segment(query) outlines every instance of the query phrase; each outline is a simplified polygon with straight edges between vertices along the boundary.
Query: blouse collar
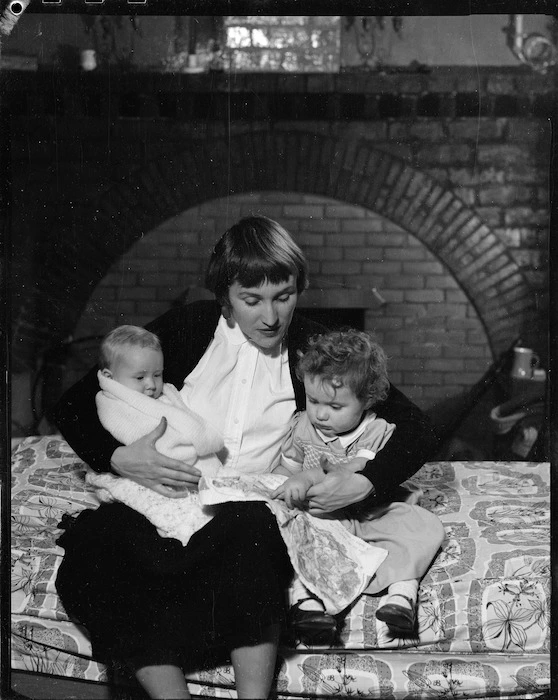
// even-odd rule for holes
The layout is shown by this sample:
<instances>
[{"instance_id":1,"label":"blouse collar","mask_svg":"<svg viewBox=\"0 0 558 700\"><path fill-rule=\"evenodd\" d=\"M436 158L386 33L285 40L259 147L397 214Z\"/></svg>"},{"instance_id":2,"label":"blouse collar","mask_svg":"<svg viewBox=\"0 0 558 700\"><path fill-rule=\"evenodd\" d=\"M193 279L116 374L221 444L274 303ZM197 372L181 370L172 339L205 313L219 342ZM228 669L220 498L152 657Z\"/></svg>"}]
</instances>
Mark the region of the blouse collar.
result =
<instances>
[{"instance_id":1,"label":"blouse collar","mask_svg":"<svg viewBox=\"0 0 558 700\"><path fill-rule=\"evenodd\" d=\"M237 323L234 323L232 328L225 317L221 315L217 326L216 335L219 334L229 343L238 347L247 344L258 350L257 346L250 342L244 334ZM261 352L262 357L273 359L284 355L287 347L286 339L284 339L281 345L280 352L271 354Z\"/></svg>"}]
</instances>

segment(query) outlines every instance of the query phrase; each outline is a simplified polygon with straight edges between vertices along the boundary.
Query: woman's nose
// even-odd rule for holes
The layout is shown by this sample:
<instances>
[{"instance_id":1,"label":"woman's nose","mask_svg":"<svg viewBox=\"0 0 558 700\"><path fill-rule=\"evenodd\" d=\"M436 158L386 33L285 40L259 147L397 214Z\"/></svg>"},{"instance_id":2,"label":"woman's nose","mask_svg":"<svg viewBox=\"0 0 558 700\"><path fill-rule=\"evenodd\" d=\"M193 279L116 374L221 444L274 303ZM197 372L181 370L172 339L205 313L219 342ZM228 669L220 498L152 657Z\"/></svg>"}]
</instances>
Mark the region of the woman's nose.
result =
<instances>
[{"instance_id":1,"label":"woman's nose","mask_svg":"<svg viewBox=\"0 0 558 700\"><path fill-rule=\"evenodd\" d=\"M278 315L276 310L274 304L270 303L264 306L262 314L262 321L268 326L273 326L277 323Z\"/></svg>"}]
</instances>

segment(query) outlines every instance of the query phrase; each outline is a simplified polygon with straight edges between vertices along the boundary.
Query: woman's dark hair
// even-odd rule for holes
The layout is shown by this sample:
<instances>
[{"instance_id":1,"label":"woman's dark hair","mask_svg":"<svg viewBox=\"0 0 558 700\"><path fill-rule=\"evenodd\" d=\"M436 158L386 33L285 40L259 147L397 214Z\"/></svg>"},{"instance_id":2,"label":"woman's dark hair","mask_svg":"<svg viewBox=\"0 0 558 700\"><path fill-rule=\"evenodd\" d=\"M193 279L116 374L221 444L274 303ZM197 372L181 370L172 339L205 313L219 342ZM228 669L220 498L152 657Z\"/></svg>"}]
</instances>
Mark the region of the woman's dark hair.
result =
<instances>
[{"instance_id":1,"label":"woman's dark hair","mask_svg":"<svg viewBox=\"0 0 558 700\"><path fill-rule=\"evenodd\" d=\"M266 281L275 284L285 281L291 274L295 277L298 294L302 293L308 286L308 268L306 259L302 251L289 234L280 224L264 216L251 216L242 219L226 231L215 245L206 272L205 287L214 293L219 303L223 305L228 303L228 292L231 285L236 282L245 287L259 286Z\"/></svg>"},{"instance_id":2,"label":"woman's dark hair","mask_svg":"<svg viewBox=\"0 0 558 700\"><path fill-rule=\"evenodd\" d=\"M310 339L308 349L300 359L296 369L297 377L303 381L305 375L316 377L330 385L334 389L344 386L352 390L357 398L373 406L384 400L388 396L389 382L387 371L387 358L385 352L370 333L353 329L348 329L321 334Z\"/></svg>"}]
</instances>

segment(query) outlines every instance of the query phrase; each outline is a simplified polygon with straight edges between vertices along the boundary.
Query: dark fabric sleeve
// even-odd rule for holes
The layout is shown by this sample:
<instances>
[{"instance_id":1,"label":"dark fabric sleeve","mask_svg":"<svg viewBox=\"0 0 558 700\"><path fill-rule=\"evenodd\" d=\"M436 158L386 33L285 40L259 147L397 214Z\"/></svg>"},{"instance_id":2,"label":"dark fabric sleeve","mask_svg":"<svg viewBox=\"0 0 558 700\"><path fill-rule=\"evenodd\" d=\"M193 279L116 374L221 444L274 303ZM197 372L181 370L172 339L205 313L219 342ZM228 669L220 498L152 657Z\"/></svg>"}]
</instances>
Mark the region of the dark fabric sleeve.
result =
<instances>
[{"instance_id":1,"label":"dark fabric sleeve","mask_svg":"<svg viewBox=\"0 0 558 700\"><path fill-rule=\"evenodd\" d=\"M121 444L103 427L98 418L95 400L99 388L96 366L80 380L66 391L52 410L51 417L63 436L79 457L96 472L106 472L111 470L110 462L113 453ZM219 314L218 307L211 302L199 302L191 305L172 309L145 327L158 335L161 340L165 357L164 380L180 388L185 377L197 363L212 338Z\"/></svg>"},{"instance_id":2,"label":"dark fabric sleeve","mask_svg":"<svg viewBox=\"0 0 558 700\"><path fill-rule=\"evenodd\" d=\"M102 426L98 418L95 401L95 397L99 390L97 375L97 367L94 367L80 380L66 391L51 412L51 417L68 443L80 458L98 472L110 471L110 460L113 453L121 444Z\"/></svg>"},{"instance_id":3,"label":"dark fabric sleeve","mask_svg":"<svg viewBox=\"0 0 558 700\"><path fill-rule=\"evenodd\" d=\"M433 458L438 444L438 438L428 417L400 391L391 385L387 399L373 408L378 416L395 425L395 430L383 449L378 452L374 460L367 462L366 467L360 472L369 479L374 488L373 494L356 506L365 506L389 500L390 496L399 485L418 471L425 462Z\"/></svg>"}]
</instances>

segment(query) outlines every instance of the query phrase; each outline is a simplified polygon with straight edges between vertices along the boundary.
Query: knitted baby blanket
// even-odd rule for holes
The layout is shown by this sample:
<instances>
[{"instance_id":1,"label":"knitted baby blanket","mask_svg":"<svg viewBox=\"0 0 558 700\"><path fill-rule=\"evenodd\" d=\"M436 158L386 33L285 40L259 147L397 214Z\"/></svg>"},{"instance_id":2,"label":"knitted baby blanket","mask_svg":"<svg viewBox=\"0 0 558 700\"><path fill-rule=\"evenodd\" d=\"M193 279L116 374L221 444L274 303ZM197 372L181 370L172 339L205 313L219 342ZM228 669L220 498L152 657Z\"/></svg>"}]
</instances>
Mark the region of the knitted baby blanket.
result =
<instances>
[{"instance_id":1,"label":"knitted baby blanket","mask_svg":"<svg viewBox=\"0 0 558 700\"><path fill-rule=\"evenodd\" d=\"M162 437L157 440L155 447L162 454L195 466L203 475L216 475L223 466L215 454L223 447L223 438L201 417L186 407L175 387L169 384L164 385L162 396L157 400L130 389L98 372L101 391L95 396L99 418L104 427L117 439L126 446L155 429L163 416L167 421L167 427ZM89 469L85 480L96 489L99 500L104 502L119 501L141 513L153 523L161 536L177 538L185 545L192 535L212 518L211 509L200 506L198 491L189 491L181 498L169 498L129 479L106 473L98 474Z\"/></svg>"}]
</instances>

